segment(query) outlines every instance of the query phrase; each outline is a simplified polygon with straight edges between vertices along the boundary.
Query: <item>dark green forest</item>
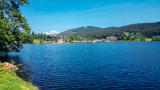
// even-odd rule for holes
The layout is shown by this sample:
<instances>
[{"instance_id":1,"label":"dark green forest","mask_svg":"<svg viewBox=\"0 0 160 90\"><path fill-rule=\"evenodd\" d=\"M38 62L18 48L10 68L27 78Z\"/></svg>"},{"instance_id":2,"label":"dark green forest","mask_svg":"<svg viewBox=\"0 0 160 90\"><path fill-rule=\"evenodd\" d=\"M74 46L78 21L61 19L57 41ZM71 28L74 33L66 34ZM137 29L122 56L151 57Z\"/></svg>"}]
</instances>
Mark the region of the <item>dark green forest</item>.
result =
<instances>
[{"instance_id":1,"label":"dark green forest","mask_svg":"<svg viewBox=\"0 0 160 90\"><path fill-rule=\"evenodd\" d=\"M100 39L105 38L109 36L113 36L118 37L118 40L129 40L144 41L145 37L146 39L148 38L152 38L152 40L158 40L156 39L159 35L160 37L160 22L157 22L153 23L147 23L133 24L125 26L120 27L116 27L102 28L92 26L84 27L77 28L65 31L59 34L60 35L72 36L71 35L75 36L88 37ZM140 39L141 40L136 40L136 39Z\"/></svg>"}]
</instances>

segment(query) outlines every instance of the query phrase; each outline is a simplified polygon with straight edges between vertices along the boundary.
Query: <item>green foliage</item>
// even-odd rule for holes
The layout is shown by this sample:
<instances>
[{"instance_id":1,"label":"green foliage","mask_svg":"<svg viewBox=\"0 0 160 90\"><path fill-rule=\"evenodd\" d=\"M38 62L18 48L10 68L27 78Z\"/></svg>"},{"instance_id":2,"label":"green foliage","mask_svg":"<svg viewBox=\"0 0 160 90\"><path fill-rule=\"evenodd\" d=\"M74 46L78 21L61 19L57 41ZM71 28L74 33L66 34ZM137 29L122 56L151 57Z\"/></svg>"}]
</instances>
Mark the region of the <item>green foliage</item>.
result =
<instances>
[{"instance_id":1,"label":"green foliage","mask_svg":"<svg viewBox=\"0 0 160 90\"><path fill-rule=\"evenodd\" d=\"M85 41L85 40L89 41L93 41L94 39L95 38L85 37L76 36L70 35L72 36L68 36L66 42L72 42L73 40L78 41Z\"/></svg>"},{"instance_id":2,"label":"green foliage","mask_svg":"<svg viewBox=\"0 0 160 90\"><path fill-rule=\"evenodd\" d=\"M21 43L22 43L24 39L26 43L27 41L28 43L27 39L28 40L31 29L27 23L27 21L23 15L22 17L22 14L19 8L21 6L24 4L28 4L28 0L0 0L0 39L1 37L0 42L0 51L10 52L13 51L19 51L22 47Z\"/></svg>"},{"instance_id":3,"label":"green foliage","mask_svg":"<svg viewBox=\"0 0 160 90\"><path fill-rule=\"evenodd\" d=\"M113 27L105 28L101 28L90 26L89 26L86 28L82 27L73 29L60 33L59 35L64 35L69 36L73 35L74 36L86 37L90 37L100 39L105 38L109 36L113 36L118 37L119 40L126 40L124 41L130 40L132 41L136 39L137 40L141 37L152 38L154 36L160 36L160 22L155 22L157 23L147 23L135 24L119 27Z\"/></svg>"},{"instance_id":4,"label":"green foliage","mask_svg":"<svg viewBox=\"0 0 160 90\"><path fill-rule=\"evenodd\" d=\"M156 41L160 41L160 36L156 36L151 38L153 39L151 40Z\"/></svg>"},{"instance_id":5,"label":"green foliage","mask_svg":"<svg viewBox=\"0 0 160 90\"><path fill-rule=\"evenodd\" d=\"M88 33L89 34L93 32L101 30L102 28L92 26L88 26L86 27L82 27L73 29L66 31L63 32L58 35L60 36L64 35L67 36L77 36L84 37L88 37Z\"/></svg>"},{"instance_id":6,"label":"green foliage","mask_svg":"<svg viewBox=\"0 0 160 90\"><path fill-rule=\"evenodd\" d=\"M140 41L145 41L146 37L140 37Z\"/></svg>"},{"instance_id":7,"label":"green foliage","mask_svg":"<svg viewBox=\"0 0 160 90\"><path fill-rule=\"evenodd\" d=\"M43 36L43 37L46 42L47 38L46 34L43 35Z\"/></svg>"},{"instance_id":8,"label":"green foliage","mask_svg":"<svg viewBox=\"0 0 160 90\"><path fill-rule=\"evenodd\" d=\"M124 34L127 38L129 36L129 32L124 32Z\"/></svg>"}]
</instances>

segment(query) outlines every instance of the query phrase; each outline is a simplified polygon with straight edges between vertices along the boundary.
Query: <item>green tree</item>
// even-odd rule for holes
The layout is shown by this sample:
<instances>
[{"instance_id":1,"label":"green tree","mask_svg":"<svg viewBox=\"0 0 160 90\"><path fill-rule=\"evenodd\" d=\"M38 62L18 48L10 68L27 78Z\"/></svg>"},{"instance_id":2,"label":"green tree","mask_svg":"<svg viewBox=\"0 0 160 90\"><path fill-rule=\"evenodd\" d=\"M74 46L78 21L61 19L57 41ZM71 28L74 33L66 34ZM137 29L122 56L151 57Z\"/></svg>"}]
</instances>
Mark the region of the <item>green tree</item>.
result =
<instances>
[{"instance_id":1,"label":"green tree","mask_svg":"<svg viewBox=\"0 0 160 90\"><path fill-rule=\"evenodd\" d=\"M118 40L122 40L122 37L120 36L118 36Z\"/></svg>"},{"instance_id":2,"label":"green tree","mask_svg":"<svg viewBox=\"0 0 160 90\"><path fill-rule=\"evenodd\" d=\"M29 36L28 40L29 39L28 43L31 43L31 45L36 37L36 35L32 30L32 34Z\"/></svg>"},{"instance_id":3,"label":"green tree","mask_svg":"<svg viewBox=\"0 0 160 90\"><path fill-rule=\"evenodd\" d=\"M140 41L145 41L146 37L140 37Z\"/></svg>"},{"instance_id":4,"label":"green tree","mask_svg":"<svg viewBox=\"0 0 160 90\"><path fill-rule=\"evenodd\" d=\"M156 36L151 38L153 39L151 40L156 41L160 41L160 36Z\"/></svg>"},{"instance_id":5,"label":"green tree","mask_svg":"<svg viewBox=\"0 0 160 90\"><path fill-rule=\"evenodd\" d=\"M44 33L43 37L46 42L47 39L47 35L45 34Z\"/></svg>"},{"instance_id":6,"label":"green tree","mask_svg":"<svg viewBox=\"0 0 160 90\"><path fill-rule=\"evenodd\" d=\"M124 32L124 34L127 38L129 36L129 32Z\"/></svg>"},{"instance_id":7,"label":"green tree","mask_svg":"<svg viewBox=\"0 0 160 90\"><path fill-rule=\"evenodd\" d=\"M21 6L25 4L29 4L28 1L29 0L0 0L0 51L10 52L13 51L19 51L22 47L21 43L22 43L23 38L22 37L24 34L28 36L27 37L28 39L31 29L28 24L27 21L24 16L23 17L20 8L19 10L20 6Z\"/></svg>"},{"instance_id":8,"label":"green tree","mask_svg":"<svg viewBox=\"0 0 160 90\"><path fill-rule=\"evenodd\" d=\"M44 39L43 33L40 34L40 39Z\"/></svg>"}]
</instances>

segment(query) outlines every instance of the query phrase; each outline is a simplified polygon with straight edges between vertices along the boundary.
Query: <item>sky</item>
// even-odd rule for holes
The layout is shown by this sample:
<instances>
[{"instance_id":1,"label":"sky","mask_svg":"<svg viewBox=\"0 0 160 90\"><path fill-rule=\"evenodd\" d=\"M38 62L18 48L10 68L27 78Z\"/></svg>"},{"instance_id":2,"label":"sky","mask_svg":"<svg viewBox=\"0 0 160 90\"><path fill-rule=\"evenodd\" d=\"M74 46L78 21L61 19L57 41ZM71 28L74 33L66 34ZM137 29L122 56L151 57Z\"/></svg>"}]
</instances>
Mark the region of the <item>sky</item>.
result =
<instances>
[{"instance_id":1,"label":"sky","mask_svg":"<svg viewBox=\"0 0 160 90\"><path fill-rule=\"evenodd\" d=\"M21 7L21 10L23 14L26 18L30 26L34 32L39 33L44 33L46 32L51 33L56 33L75 28L85 26L92 26L101 27L103 28L115 26L117 27L131 24L140 23L144 23L155 22L160 21L160 0L29 0L30 5L25 5Z\"/></svg>"}]
</instances>

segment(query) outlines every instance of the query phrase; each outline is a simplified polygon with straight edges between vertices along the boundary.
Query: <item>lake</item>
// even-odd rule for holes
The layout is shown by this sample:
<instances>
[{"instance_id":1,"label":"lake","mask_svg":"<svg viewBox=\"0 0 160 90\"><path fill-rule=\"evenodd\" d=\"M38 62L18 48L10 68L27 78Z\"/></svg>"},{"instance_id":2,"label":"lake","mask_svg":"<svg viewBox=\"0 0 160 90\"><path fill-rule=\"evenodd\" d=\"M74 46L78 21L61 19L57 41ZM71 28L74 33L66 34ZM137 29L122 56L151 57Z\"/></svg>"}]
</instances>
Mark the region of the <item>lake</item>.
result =
<instances>
[{"instance_id":1,"label":"lake","mask_svg":"<svg viewBox=\"0 0 160 90\"><path fill-rule=\"evenodd\" d=\"M111 42L109 43L74 43L52 44L25 44L23 49L19 52L9 53L9 56L1 56L1 61L7 60L14 59L18 65L20 63L23 65L19 68L23 71L18 75L28 81L31 81L34 85L38 86L41 90L60 89L160 89L160 42Z\"/></svg>"}]
</instances>

